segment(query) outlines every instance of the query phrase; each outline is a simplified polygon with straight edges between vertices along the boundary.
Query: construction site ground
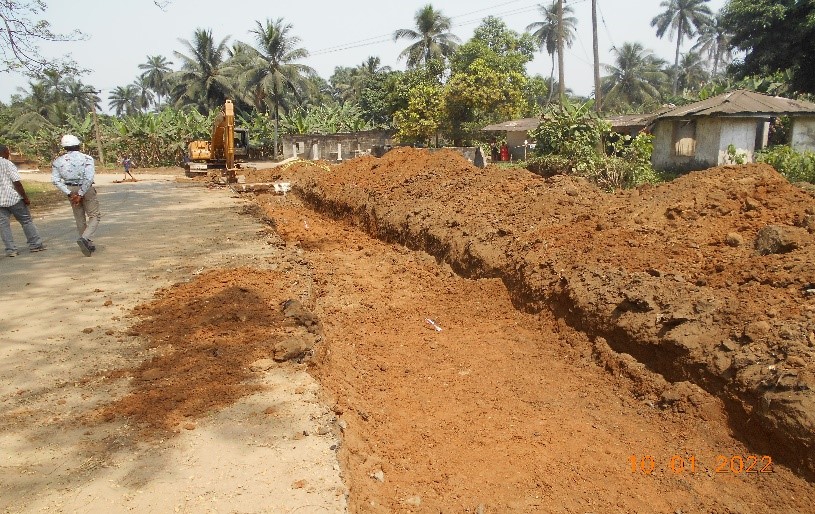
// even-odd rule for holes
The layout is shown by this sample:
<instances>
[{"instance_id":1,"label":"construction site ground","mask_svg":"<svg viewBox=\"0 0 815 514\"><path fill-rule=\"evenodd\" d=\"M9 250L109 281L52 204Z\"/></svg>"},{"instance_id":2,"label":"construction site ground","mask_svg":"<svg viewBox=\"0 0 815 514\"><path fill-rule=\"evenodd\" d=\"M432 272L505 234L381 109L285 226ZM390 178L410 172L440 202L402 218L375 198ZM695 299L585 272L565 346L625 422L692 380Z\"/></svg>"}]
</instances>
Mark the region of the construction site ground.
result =
<instances>
[{"instance_id":1,"label":"construction site ground","mask_svg":"<svg viewBox=\"0 0 815 514\"><path fill-rule=\"evenodd\" d=\"M2 261L2 281L8 284L0 325L12 338L1 350L0 436L7 451L0 470L0 507L12 512L166 510L185 512L501 512L807 513L815 502L810 461L792 451L811 442L812 341L808 291L812 245L806 226L813 199L765 168L732 168L692 175L672 184L616 194L603 193L574 178L543 179L521 170L475 169L457 155L405 149L335 165L300 163L255 175L255 181L291 181L292 193L246 195L165 180L98 186L110 213L98 238L99 253L86 260L72 242L69 208L37 218L51 249ZM753 245L760 227L782 226L780 249L760 256Z\"/></svg>"}]
</instances>

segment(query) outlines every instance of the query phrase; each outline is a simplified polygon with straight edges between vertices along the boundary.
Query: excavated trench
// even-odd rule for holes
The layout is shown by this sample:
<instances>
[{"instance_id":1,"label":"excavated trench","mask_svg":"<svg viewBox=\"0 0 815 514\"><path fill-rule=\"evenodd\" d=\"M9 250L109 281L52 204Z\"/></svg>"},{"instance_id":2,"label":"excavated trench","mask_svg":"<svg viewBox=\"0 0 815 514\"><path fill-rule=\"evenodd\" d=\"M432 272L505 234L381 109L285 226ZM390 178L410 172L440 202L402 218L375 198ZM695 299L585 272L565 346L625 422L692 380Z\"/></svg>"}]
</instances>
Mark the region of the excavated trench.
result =
<instances>
[{"instance_id":1,"label":"excavated trench","mask_svg":"<svg viewBox=\"0 0 815 514\"><path fill-rule=\"evenodd\" d=\"M378 159L362 158L331 169L297 164L294 192L316 211L352 222L377 238L429 253L466 278L501 278L517 308L533 313L547 309L598 344L629 355L670 382L690 381L724 401L732 431L755 451L772 456L812 482L815 477L815 394L814 308L803 292L815 279L813 239L806 226L815 224L812 197L787 183L770 168L755 166L721 168L691 175L670 184L607 195L580 181L562 176L544 180L526 171L479 170L451 152L431 155L403 148ZM766 226L776 226L789 243L786 251L761 255L750 242Z\"/></svg>"}]
</instances>

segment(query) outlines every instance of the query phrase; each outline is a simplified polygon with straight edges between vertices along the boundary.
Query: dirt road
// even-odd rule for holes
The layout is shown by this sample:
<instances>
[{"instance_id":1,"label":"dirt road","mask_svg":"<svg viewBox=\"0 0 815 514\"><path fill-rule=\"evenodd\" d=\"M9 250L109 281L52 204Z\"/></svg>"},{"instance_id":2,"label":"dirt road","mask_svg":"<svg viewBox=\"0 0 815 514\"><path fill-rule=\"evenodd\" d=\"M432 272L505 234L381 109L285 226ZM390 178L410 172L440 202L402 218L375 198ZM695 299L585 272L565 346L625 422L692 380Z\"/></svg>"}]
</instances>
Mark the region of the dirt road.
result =
<instances>
[{"instance_id":1,"label":"dirt road","mask_svg":"<svg viewBox=\"0 0 815 514\"><path fill-rule=\"evenodd\" d=\"M158 357L187 351L168 339L161 348L144 344L148 337L132 335L132 308L151 299L158 288L187 283L208 271L214 277L226 276L220 268L256 270L300 269L297 259L264 224L251 216L239 214L246 203L225 191L176 184L173 177L138 174L139 183L112 184L117 175L99 175L97 181L104 216L96 240L98 251L90 259L80 255L72 219L68 205L35 219L49 249L45 252L0 259L0 331L3 335L0 352L0 512L344 512L346 499L334 448L338 443L333 432L321 430L334 416L318 401L319 387L300 364L260 364L248 379L252 389L238 395L234 402L206 404L184 414L182 422L163 432L148 429L176 410L155 400L154 408L126 417L98 414L139 393L140 367ZM153 377L151 390L176 392L169 400L185 397L218 398L212 391L217 384L195 382L196 367L175 372L176 382L169 386ZM174 324L196 313L172 311ZM25 241L17 223L14 229L17 243ZM44 175L26 175L26 179L49 180Z\"/></svg>"}]
</instances>

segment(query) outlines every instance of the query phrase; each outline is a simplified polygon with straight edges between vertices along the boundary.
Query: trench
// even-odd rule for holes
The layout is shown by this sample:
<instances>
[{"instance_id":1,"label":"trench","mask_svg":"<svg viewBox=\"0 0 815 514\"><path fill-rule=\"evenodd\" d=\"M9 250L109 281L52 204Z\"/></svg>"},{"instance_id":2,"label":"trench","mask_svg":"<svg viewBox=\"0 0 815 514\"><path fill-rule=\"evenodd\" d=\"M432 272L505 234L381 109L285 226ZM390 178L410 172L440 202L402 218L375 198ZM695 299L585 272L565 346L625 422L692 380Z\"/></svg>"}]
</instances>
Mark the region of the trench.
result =
<instances>
[{"instance_id":1,"label":"trench","mask_svg":"<svg viewBox=\"0 0 815 514\"><path fill-rule=\"evenodd\" d=\"M815 464L811 457L811 441L790 429L776 424L770 411L760 410L763 398L755 392L734 390L725 377L713 373L701 363L685 359L682 349L637 339L624 329L607 320L598 320L575 303L569 294L568 280L560 277L552 266L541 272L546 277L533 284L524 263L505 260L497 265L483 260L467 246L458 249L442 234L435 234L426 229L412 230L407 221L394 223L383 218L372 204L360 209L325 197L308 187L295 186L293 192L313 210L334 219L350 222L377 239L427 253L440 262L447 263L458 275L468 279L499 278L507 289L515 307L521 311L534 314L546 310L575 330L585 334L592 342L602 337L614 352L630 355L650 371L661 376L669 382L691 381L712 395L723 401L732 434L757 453L771 456L810 482L815 481Z\"/></svg>"}]
</instances>

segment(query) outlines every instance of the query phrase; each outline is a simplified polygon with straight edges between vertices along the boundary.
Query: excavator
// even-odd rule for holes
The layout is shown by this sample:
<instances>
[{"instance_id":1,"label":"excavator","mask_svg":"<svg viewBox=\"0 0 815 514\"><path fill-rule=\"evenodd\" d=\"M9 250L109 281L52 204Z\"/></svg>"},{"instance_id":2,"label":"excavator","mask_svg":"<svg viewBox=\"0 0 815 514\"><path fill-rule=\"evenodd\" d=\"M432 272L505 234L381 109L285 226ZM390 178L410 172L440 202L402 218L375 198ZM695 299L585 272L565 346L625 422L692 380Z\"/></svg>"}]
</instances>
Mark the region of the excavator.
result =
<instances>
[{"instance_id":1,"label":"excavator","mask_svg":"<svg viewBox=\"0 0 815 514\"><path fill-rule=\"evenodd\" d=\"M233 183L237 181L235 171L240 168L240 163L245 162L248 156L248 132L244 129L235 127L234 107L232 100L226 100L222 109L215 120L211 140L198 140L189 142L185 162L185 174L189 177L206 174L215 181L220 181L223 177L227 183Z\"/></svg>"}]
</instances>

